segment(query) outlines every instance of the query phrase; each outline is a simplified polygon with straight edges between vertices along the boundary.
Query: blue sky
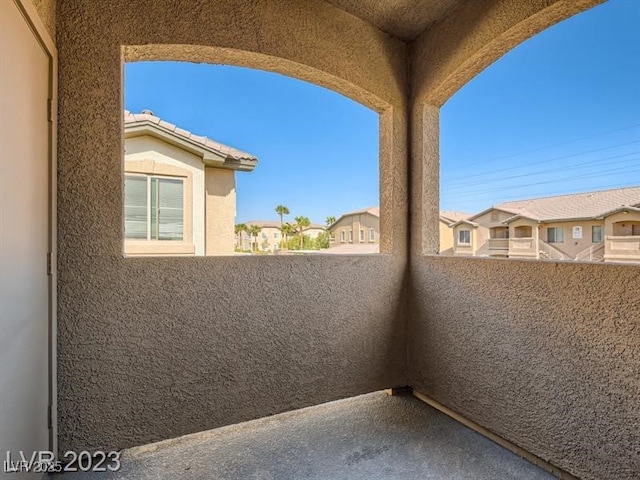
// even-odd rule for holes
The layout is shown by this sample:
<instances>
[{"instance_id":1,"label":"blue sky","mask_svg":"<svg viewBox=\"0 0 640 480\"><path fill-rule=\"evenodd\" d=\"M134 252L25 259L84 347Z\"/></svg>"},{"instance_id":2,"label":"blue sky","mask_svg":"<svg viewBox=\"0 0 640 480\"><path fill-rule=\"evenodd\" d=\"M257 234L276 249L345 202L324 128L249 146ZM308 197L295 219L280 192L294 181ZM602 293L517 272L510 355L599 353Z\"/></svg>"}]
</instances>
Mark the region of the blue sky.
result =
<instances>
[{"instance_id":1,"label":"blue sky","mask_svg":"<svg viewBox=\"0 0 640 480\"><path fill-rule=\"evenodd\" d=\"M441 114L441 208L475 212L502 201L640 184L640 0L612 0L548 29L508 53L467 84L443 106ZM147 108L162 118L195 133L255 154L261 160L253 173L237 173L237 223L255 219L276 219L275 205L288 205L292 216L303 215L318 223L351 210L378 204L378 114L330 90L277 74L236 67L170 62L142 62L125 65L125 108L134 112Z\"/></svg>"}]
</instances>

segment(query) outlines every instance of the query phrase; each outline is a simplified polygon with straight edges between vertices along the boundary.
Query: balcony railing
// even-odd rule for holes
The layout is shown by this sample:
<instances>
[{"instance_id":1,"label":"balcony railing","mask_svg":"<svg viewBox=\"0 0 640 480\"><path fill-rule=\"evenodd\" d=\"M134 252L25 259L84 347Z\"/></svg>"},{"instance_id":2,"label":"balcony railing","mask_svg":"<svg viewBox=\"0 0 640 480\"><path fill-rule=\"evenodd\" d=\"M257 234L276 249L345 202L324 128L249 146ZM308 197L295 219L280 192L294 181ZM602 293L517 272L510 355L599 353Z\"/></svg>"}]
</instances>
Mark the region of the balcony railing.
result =
<instances>
[{"instance_id":1,"label":"balcony railing","mask_svg":"<svg viewBox=\"0 0 640 480\"><path fill-rule=\"evenodd\" d=\"M633 235L631 236L607 236L605 240L605 261L627 261L640 262L640 235Z\"/></svg>"},{"instance_id":2,"label":"balcony railing","mask_svg":"<svg viewBox=\"0 0 640 480\"><path fill-rule=\"evenodd\" d=\"M509 249L508 247L509 257L537 257L536 244L534 237L523 237L519 238L517 237L508 239Z\"/></svg>"},{"instance_id":3,"label":"balcony railing","mask_svg":"<svg viewBox=\"0 0 640 480\"><path fill-rule=\"evenodd\" d=\"M508 250L509 246L509 239L507 238L490 238L489 241L489 249L492 250Z\"/></svg>"}]
</instances>

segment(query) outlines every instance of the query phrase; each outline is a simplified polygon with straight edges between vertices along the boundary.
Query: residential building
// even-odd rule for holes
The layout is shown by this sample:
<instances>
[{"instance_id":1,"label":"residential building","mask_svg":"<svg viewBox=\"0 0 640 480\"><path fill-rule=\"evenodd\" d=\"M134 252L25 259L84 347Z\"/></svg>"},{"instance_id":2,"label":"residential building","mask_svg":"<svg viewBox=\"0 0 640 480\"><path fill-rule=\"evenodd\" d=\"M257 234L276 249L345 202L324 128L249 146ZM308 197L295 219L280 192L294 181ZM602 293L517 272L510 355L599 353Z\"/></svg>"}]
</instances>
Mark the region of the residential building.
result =
<instances>
[{"instance_id":1,"label":"residential building","mask_svg":"<svg viewBox=\"0 0 640 480\"><path fill-rule=\"evenodd\" d=\"M346 213L342 215L332 224L328 228L330 235L330 247L335 247L346 244L373 245L379 245L380 237L380 212L378 207L371 207ZM366 253L373 253L377 252L377 247L372 248Z\"/></svg>"},{"instance_id":2,"label":"residential building","mask_svg":"<svg viewBox=\"0 0 640 480\"><path fill-rule=\"evenodd\" d=\"M640 186L539 198L501 203L465 219L452 223L453 230L454 254L466 256L491 256L498 257L594 261L640 263Z\"/></svg>"},{"instance_id":3,"label":"residential building","mask_svg":"<svg viewBox=\"0 0 640 480\"><path fill-rule=\"evenodd\" d=\"M281 249L281 243L282 237L280 221L258 220L252 220L245 223L246 227L258 226L261 229L257 236L250 235L246 230L238 233L236 236L236 249L244 251L252 250L252 245L254 245L256 250L273 253ZM304 229L302 233L310 238L315 239L320 233L325 231L326 227L313 223ZM296 234L288 236L290 238Z\"/></svg>"},{"instance_id":4,"label":"residential building","mask_svg":"<svg viewBox=\"0 0 640 480\"><path fill-rule=\"evenodd\" d=\"M461 220L468 218L471 214L455 211L440 211L439 220L439 236L440 240L439 249L439 253L445 255L453 253L453 229L452 224Z\"/></svg>"},{"instance_id":5,"label":"residential building","mask_svg":"<svg viewBox=\"0 0 640 480\"><path fill-rule=\"evenodd\" d=\"M189 132L159 118L149 110L136 114L124 111L124 253L128 256L151 255L214 255L233 254L235 238L234 228L236 208L235 171L251 172L259 160L254 156Z\"/></svg>"},{"instance_id":6,"label":"residential building","mask_svg":"<svg viewBox=\"0 0 640 480\"><path fill-rule=\"evenodd\" d=\"M65 0L10 0L0 2L0 137L0 226L0 452L25 452L106 452L124 449L348 397L357 405L361 394L405 384L419 398L502 442L560 478L637 479L640 351L637 265L480 260L438 255L439 109L457 90L515 46L548 27L601 2L594 0L417 0L409 2L234 0L164 2ZM168 60L233 64L277 72L328 87L380 113L380 250L384 255L328 257L203 257L123 258L123 62ZM440 449L442 438L428 428L414 434L415 455L407 461L417 476L432 476L430 452ZM369 443L343 427L339 443L357 478L367 477ZM375 426L405 440L406 416L391 413ZM617 212L611 235L635 239L635 224L618 221L635 213L633 209ZM474 478L474 460L463 447L441 463L470 464L466 478ZM183 465L219 463L214 451L206 459L194 453ZM311 455L317 473L336 457ZM536 478L513 469L496 478ZM245 478L256 472L247 462L238 461ZM336 438L317 431L318 443L335 443ZM283 452L291 446L276 435L270 437ZM338 416L347 428L357 418ZM42 474L22 474L17 479L42 478Z\"/></svg>"}]
</instances>

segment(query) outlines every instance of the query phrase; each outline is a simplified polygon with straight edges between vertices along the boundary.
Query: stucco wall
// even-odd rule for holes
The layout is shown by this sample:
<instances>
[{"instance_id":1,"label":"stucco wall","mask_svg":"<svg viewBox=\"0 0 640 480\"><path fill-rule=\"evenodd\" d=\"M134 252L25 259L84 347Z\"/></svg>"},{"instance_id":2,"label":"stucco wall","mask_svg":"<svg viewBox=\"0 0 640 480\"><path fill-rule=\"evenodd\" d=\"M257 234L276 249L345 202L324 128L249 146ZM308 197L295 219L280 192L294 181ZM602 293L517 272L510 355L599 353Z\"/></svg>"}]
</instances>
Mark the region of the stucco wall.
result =
<instances>
[{"instance_id":1,"label":"stucco wall","mask_svg":"<svg viewBox=\"0 0 640 480\"><path fill-rule=\"evenodd\" d=\"M321 2L278 0L256 2L252 0L186 1L153 0L104 2L64 0L59 4L57 25L60 75L58 177L59 252L58 317L59 450L122 448L405 383L403 291L404 287L407 231L405 45L352 16ZM122 258L122 45L146 45L126 50L128 59L153 58L218 61L259 66L318 82L342 92L381 112L381 206L386 217L385 255L372 256L141 258Z\"/></svg>"},{"instance_id":2,"label":"stucco wall","mask_svg":"<svg viewBox=\"0 0 640 480\"><path fill-rule=\"evenodd\" d=\"M235 232L236 202L235 171L213 168L206 168L205 173L206 208L206 255L230 255L234 254Z\"/></svg>"},{"instance_id":3,"label":"stucco wall","mask_svg":"<svg viewBox=\"0 0 640 480\"><path fill-rule=\"evenodd\" d=\"M56 37L56 0L30 0L35 7L37 11L39 16L46 28L52 39L55 39Z\"/></svg>"},{"instance_id":4,"label":"stucco wall","mask_svg":"<svg viewBox=\"0 0 640 480\"><path fill-rule=\"evenodd\" d=\"M411 248L409 291L411 313L408 328L409 384L455 411L571 473L585 479L637 478L640 406L640 338L637 333L640 314L640 268L627 266L428 256L437 249L438 179L438 107L459 87L510 48L554 22L599 2L593 1L481 1L468 2L412 45L413 97L411 132L412 149Z\"/></svg>"},{"instance_id":5,"label":"stucco wall","mask_svg":"<svg viewBox=\"0 0 640 480\"><path fill-rule=\"evenodd\" d=\"M583 479L631 479L640 469L638 419L640 415L640 337L637 332L640 318L640 267L430 256L413 260L411 280L412 315L409 330L410 384L457 412L558 466Z\"/></svg>"}]
</instances>

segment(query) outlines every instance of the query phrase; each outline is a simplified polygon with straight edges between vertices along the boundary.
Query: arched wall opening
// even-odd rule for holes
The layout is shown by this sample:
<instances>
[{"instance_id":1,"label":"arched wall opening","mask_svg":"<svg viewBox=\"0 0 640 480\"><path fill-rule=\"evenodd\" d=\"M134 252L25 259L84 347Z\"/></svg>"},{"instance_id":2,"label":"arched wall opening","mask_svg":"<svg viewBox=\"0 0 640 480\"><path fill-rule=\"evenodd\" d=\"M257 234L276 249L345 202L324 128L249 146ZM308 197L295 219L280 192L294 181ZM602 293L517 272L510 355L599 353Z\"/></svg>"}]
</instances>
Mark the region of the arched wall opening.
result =
<instances>
[{"instance_id":1,"label":"arched wall opening","mask_svg":"<svg viewBox=\"0 0 640 480\"><path fill-rule=\"evenodd\" d=\"M393 151L380 144L381 114L333 90L312 83L280 73L289 69L276 65L271 72L243 65L263 56L236 52L226 60L241 63L242 67L220 63L220 55L203 55L207 62L143 61L125 63L125 208L124 252L126 256L147 255L260 255L378 253L380 243L385 243L379 227L380 173L382 164L392 162L391 158L381 158L380 150ZM175 176L181 196L171 195L172 191L149 188L145 180L171 182L153 165L174 165L189 170L194 178ZM338 79L328 78L331 85L364 100L373 96ZM140 194L145 186L160 196L159 202ZM177 205L175 209L158 208L164 200ZM378 108L384 102L374 97L368 105ZM314 74L298 66L304 78L314 78ZM223 160L213 158L228 151L230 156ZM348 242L340 241L345 232L350 233ZM281 216L275 212L277 205L283 207ZM150 158L146 171L141 163ZM198 144L190 146L182 144L191 140ZM381 116L389 115L387 104Z\"/></svg>"}]
</instances>

